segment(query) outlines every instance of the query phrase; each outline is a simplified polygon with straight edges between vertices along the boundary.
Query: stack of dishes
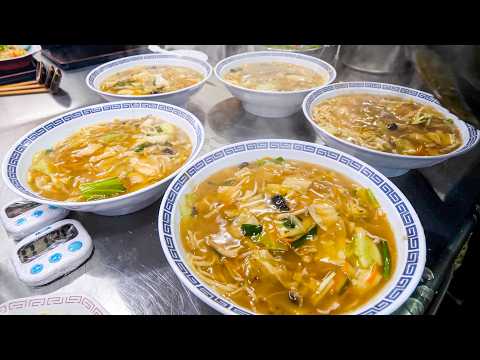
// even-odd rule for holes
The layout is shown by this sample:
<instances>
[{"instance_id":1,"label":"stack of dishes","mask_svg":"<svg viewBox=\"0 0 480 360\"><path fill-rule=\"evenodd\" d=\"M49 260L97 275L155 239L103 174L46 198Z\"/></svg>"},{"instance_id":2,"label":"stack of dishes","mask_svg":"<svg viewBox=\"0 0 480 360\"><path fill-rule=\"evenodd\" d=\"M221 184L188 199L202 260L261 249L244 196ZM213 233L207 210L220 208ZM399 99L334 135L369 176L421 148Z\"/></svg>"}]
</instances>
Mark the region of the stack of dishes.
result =
<instances>
[{"instance_id":1,"label":"stack of dishes","mask_svg":"<svg viewBox=\"0 0 480 360\"><path fill-rule=\"evenodd\" d=\"M409 201L384 174L396 175L408 169L430 166L468 151L479 142L478 132L441 107L431 95L412 89L380 83L333 83L337 74L330 64L313 57L293 52L263 51L236 55L220 61L215 67L215 75L242 103L246 111L267 118L285 117L301 110L327 146L287 139L261 139L229 145L198 158L205 136L202 124L193 114L180 107L202 88L213 70L204 60L167 54L139 55L113 61L95 68L85 79L89 87L110 102L79 109L50 120L27 133L10 149L3 163L3 179L13 191L29 200L104 215L120 215L135 212L151 204L163 196L158 221L160 239L165 255L180 279L194 294L219 311L228 314L389 314L399 307L414 290L423 272L426 253L425 237L421 223Z\"/></svg>"}]
</instances>

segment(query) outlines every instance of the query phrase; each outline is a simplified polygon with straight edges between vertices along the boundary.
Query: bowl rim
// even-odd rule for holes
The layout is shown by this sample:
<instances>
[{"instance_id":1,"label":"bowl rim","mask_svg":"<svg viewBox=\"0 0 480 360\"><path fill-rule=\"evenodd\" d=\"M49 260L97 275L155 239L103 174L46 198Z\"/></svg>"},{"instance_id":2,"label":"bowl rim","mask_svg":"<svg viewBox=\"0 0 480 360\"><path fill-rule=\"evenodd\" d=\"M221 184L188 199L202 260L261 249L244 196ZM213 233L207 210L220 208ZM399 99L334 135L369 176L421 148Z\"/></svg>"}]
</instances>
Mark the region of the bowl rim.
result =
<instances>
[{"instance_id":1,"label":"bowl rim","mask_svg":"<svg viewBox=\"0 0 480 360\"><path fill-rule=\"evenodd\" d=\"M202 123L195 115L187 110L175 105L154 101L134 100L129 101L120 101L101 104L96 104L84 107L53 117L30 130L19 138L7 151L2 163L2 178L4 182L11 191L25 199L41 203L55 205L61 207L74 207L78 209L86 206L110 204L119 201L124 200L148 191L161 185L167 182L173 178L185 167L195 160L203 147L205 139L205 131ZM18 162L26 148L23 144L24 142L29 145L34 143L40 136L54 130L57 126L66 125L68 121L80 121L83 117L93 113L113 111L120 109L127 111L133 108L146 108L154 110L166 111L170 107L172 115L179 116L178 113L182 113L191 118L194 124L197 125L198 134L193 124L191 124L194 132L198 139L197 147L193 149L189 158L183 165L171 174L164 178L148 186L126 194L101 200L75 202L71 201L60 201L42 197L27 188L24 192L12 184L8 169L11 160L14 153L20 154L13 160ZM23 189L23 187L16 174L16 164L15 169L14 177ZM23 148L20 153L16 148ZM36 137L38 131L43 132ZM29 139L34 135L34 139ZM185 118L186 122L190 122Z\"/></svg>"},{"instance_id":2,"label":"bowl rim","mask_svg":"<svg viewBox=\"0 0 480 360\"><path fill-rule=\"evenodd\" d=\"M440 103L433 95L423 91L403 86L392 84L379 82L365 81L352 81L350 82L339 82L334 84L330 84L321 89L316 90L307 95L302 104L302 109L305 116L311 125L325 136L335 140L348 147L352 147L358 150L393 159L410 160L431 160L435 161L440 160L444 160L461 155L476 146L480 139L480 131L462 120L441 105ZM372 90L383 92L387 94L396 93L402 96L406 96L413 99L422 99L430 102L432 107L436 108L448 113L453 120L454 124L459 131L462 137L463 143L460 147L446 154L424 156L406 155L384 152L355 144L334 135L325 130L312 119L311 112L313 106L323 94L328 93L333 94L341 92L346 89L367 91ZM463 139L462 126L464 126L469 138Z\"/></svg>"},{"instance_id":3,"label":"bowl rim","mask_svg":"<svg viewBox=\"0 0 480 360\"><path fill-rule=\"evenodd\" d=\"M395 270L400 275L396 283L390 282L378 293L383 295L377 298L377 302L361 312L356 310L346 313L350 315L356 314L360 315L391 314L401 306L410 296L418 285L424 270L426 259L426 241L422 224L414 208L408 199L395 184L373 167L349 154L323 145L298 140L282 139L256 139L226 145L220 148L215 149L197 159L179 173L166 190L159 209L158 220L159 239L165 256L171 268L183 284L201 300L214 309L224 314L257 314L227 299L212 289L191 269L189 264L177 251L176 246L183 246L179 237L172 223L179 200L179 194L197 172L209 167L217 161L239 153L260 150L276 150L302 151L339 162L345 166L348 172L345 176L354 180L359 176L363 176L371 180L371 186L376 186L384 193L402 220L402 225L406 232L405 268ZM222 169L208 172L210 175Z\"/></svg>"},{"instance_id":4,"label":"bowl rim","mask_svg":"<svg viewBox=\"0 0 480 360\"><path fill-rule=\"evenodd\" d=\"M227 57L219 61L214 68L214 73L217 79L226 86L235 88L239 90L256 94L269 95L288 95L308 93L329 85L335 81L337 74L335 68L327 62L316 57L291 51L280 51L266 50L264 51L257 51L245 52ZM223 79L220 73L222 67L226 66L226 63L232 62L244 58L258 57L262 57L275 56L289 58L297 58L312 62L324 68L328 75L327 81L322 85L314 87L308 89L288 91L256 90L243 87L233 84Z\"/></svg>"},{"instance_id":5,"label":"bowl rim","mask_svg":"<svg viewBox=\"0 0 480 360\"><path fill-rule=\"evenodd\" d=\"M21 46L29 46L29 47L26 54L22 55L17 57L4 59L0 59L0 63L2 62L13 61L17 61L17 60L31 56L38 52L42 49L40 45L18 45Z\"/></svg>"},{"instance_id":6,"label":"bowl rim","mask_svg":"<svg viewBox=\"0 0 480 360\"><path fill-rule=\"evenodd\" d=\"M150 53L148 54L135 55L119 58L99 65L88 73L85 79L86 85L93 91L100 95L105 96L115 97L119 99L131 99L148 100L148 99L164 97L181 93L190 90L194 88L203 86L211 76L213 71L212 66L207 61L197 58L181 55L158 53ZM185 60L199 64L207 68L208 70L206 76L199 82L184 88L169 92L154 94L138 95L114 94L102 91L93 85L96 78L106 71L120 65L130 62L135 63L151 59L173 59L171 60L180 59Z\"/></svg>"},{"instance_id":7,"label":"bowl rim","mask_svg":"<svg viewBox=\"0 0 480 360\"><path fill-rule=\"evenodd\" d=\"M257 46L262 46L268 51L277 51L294 52L302 54L305 53L311 53L327 47L332 45L312 45L318 47L306 49L282 49L271 47L274 46L286 46L284 45L259 45ZM264 50L259 50L262 51L266 51Z\"/></svg>"}]
</instances>

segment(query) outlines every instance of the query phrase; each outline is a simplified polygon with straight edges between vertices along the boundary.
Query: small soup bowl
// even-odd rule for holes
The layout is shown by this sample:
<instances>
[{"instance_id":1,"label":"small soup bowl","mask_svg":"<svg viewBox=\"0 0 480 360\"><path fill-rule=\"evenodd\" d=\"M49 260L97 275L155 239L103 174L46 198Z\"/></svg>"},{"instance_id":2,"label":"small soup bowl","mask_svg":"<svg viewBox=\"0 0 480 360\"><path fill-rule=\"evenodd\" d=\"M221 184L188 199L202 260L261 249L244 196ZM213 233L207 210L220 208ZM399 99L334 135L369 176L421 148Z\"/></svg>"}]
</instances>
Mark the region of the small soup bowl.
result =
<instances>
[{"instance_id":1,"label":"small soup bowl","mask_svg":"<svg viewBox=\"0 0 480 360\"><path fill-rule=\"evenodd\" d=\"M0 59L0 71L10 71L22 69L31 65L32 63L32 59L33 55L42 50L40 45L18 45L26 50L27 50L26 54L18 57L6 59Z\"/></svg>"},{"instance_id":2,"label":"small soup bowl","mask_svg":"<svg viewBox=\"0 0 480 360\"><path fill-rule=\"evenodd\" d=\"M114 60L99 66L92 70L86 77L86 83L89 88L108 101L131 100L142 100L159 101L179 106L185 105L189 98L200 91L212 73L212 68L208 62L197 58L177 55L173 54L148 54L131 56ZM123 95L110 93L100 90L101 83L108 77L122 71L139 66L181 66L193 69L201 73L203 77L201 81L193 85L174 91L159 94L139 95Z\"/></svg>"},{"instance_id":3,"label":"small soup bowl","mask_svg":"<svg viewBox=\"0 0 480 360\"><path fill-rule=\"evenodd\" d=\"M374 168L352 156L337 150L313 143L293 140L274 139L239 142L217 149L196 160L188 167L183 169L171 183L166 191L160 207L158 222L160 241L165 255L170 265L183 284L199 298L211 307L224 314L252 314L251 310L241 307L218 293L202 280L191 267L186 258L186 253L180 237L180 205L185 195L192 192L196 186L210 176L225 168L237 165L243 162L251 162L267 156L275 158L280 156L286 159L299 160L318 165L337 172L353 180L362 186L371 189L388 219L393 233L397 251L396 264L387 283L366 303L348 314L390 314L406 301L416 287L423 273L426 255L425 235L420 221L414 209L408 200L394 184Z\"/></svg>"},{"instance_id":4,"label":"small soup bowl","mask_svg":"<svg viewBox=\"0 0 480 360\"><path fill-rule=\"evenodd\" d=\"M480 132L470 125L460 120L454 115L440 105L439 101L430 94L417 90L405 87L389 84L373 82L344 82L330 85L314 91L307 96L303 103L303 110L304 114L322 140L328 145L353 155L375 167L387 176L392 177L401 175L412 169L430 167L446 160L463 154L471 150L478 142L480 138ZM435 156L421 156L403 155L384 152L357 145L333 135L325 130L313 120L312 113L314 106L323 101L341 95L349 94L366 94L392 96L396 96L430 106L448 118L452 119L461 134L462 144L459 148L449 153Z\"/></svg>"},{"instance_id":5,"label":"small soup bowl","mask_svg":"<svg viewBox=\"0 0 480 360\"><path fill-rule=\"evenodd\" d=\"M236 55L226 58L219 62L214 69L215 75L227 88L231 93L241 101L245 110L255 115L263 117L274 118L286 117L300 110L302 102L306 95L313 90L327 85L333 82L336 77L336 71L331 65L324 61L314 57L298 53L279 51L261 51L257 52L249 52ZM224 74L231 69L244 64L259 62L270 62L272 61L284 62L305 67L320 73L325 78L325 83L321 86L303 90L293 91L266 91L249 89L230 83L223 78Z\"/></svg>"},{"instance_id":6,"label":"small soup bowl","mask_svg":"<svg viewBox=\"0 0 480 360\"><path fill-rule=\"evenodd\" d=\"M161 197L172 178L192 161L199 153L204 143L204 130L200 121L192 113L173 105L148 101L123 101L91 106L75 110L50 120L35 128L19 139L10 149L5 156L2 167L3 180L12 191L26 199L40 203L53 205L74 211L91 212L102 215L110 216L123 215L135 212L150 205ZM41 150L46 149L76 132L81 128L98 123L109 122L115 119L128 119L144 117L149 115L157 116L165 121L175 125L184 131L189 137L192 144L192 152L185 164L175 172L155 183L131 193L101 200L80 202L51 200L33 192L27 182L27 176L34 154Z\"/></svg>"}]
</instances>

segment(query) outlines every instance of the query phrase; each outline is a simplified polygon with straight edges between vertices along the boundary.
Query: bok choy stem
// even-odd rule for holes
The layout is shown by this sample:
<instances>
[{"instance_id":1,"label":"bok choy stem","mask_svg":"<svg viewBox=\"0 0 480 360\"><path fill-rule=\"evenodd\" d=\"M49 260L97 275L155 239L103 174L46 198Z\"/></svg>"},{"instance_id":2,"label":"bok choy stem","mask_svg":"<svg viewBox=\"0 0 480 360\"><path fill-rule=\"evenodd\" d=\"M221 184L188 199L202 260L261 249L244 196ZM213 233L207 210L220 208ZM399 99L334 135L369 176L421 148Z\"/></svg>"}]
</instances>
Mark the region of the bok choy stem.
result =
<instances>
[{"instance_id":1,"label":"bok choy stem","mask_svg":"<svg viewBox=\"0 0 480 360\"><path fill-rule=\"evenodd\" d=\"M126 191L126 189L119 179L116 177L112 178L86 183L80 184L80 191L87 201L94 200L102 199L120 194Z\"/></svg>"}]
</instances>

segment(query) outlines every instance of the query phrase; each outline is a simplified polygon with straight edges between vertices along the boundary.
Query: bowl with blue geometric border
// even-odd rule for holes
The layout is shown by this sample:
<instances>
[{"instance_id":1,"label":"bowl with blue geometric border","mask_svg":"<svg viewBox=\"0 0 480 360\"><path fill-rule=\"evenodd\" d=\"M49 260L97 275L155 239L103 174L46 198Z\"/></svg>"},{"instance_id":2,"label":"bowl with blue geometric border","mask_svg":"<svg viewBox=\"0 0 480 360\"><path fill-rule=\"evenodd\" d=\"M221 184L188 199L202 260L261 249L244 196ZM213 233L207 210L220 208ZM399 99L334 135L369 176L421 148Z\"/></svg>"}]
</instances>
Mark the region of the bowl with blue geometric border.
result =
<instances>
[{"instance_id":1,"label":"bowl with blue geometric border","mask_svg":"<svg viewBox=\"0 0 480 360\"><path fill-rule=\"evenodd\" d=\"M254 314L251 310L241 307L215 291L198 276L186 260L186 256L180 236L180 204L185 195L193 191L196 185L215 173L225 168L237 165L243 162L250 162L268 156L303 161L316 164L339 173L370 189L378 200L387 217L394 234L397 251L397 261L389 281L366 303L348 314L379 315L392 313L408 299L420 280L425 266L426 250L425 236L420 220L411 204L402 192L384 175L366 163L348 154L322 145L301 141L281 139L265 139L248 141L232 144L215 150L194 161L177 175L166 191L160 207L158 222L160 241L165 255L174 272L186 287L209 306L224 314Z\"/></svg>"},{"instance_id":2,"label":"bowl with blue geometric border","mask_svg":"<svg viewBox=\"0 0 480 360\"><path fill-rule=\"evenodd\" d=\"M204 143L204 128L196 116L184 109L173 105L151 101L119 101L80 108L51 119L31 130L23 136L10 148L5 157L2 166L3 180L12 191L23 198L39 203L52 205L75 211L89 212L109 216L123 215L135 212L148 206L160 198L163 194L169 182L181 169L156 182L136 191L115 197L100 200L76 202L72 201L58 201L46 198L32 191L28 185L27 176L33 157L38 151L47 149L86 126L111 121L115 119L134 119L150 115L157 116L166 122L171 123L183 130L188 136L192 144L192 151L190 156L182 167L186 167L199 153Z\"/></svg>"},{"instance_id":3,"label":"bowl with blue geometric border","mask_svg":"<svg viewBox=\"0 0 480 360\"><path fill-rule=\"evenodd\" d=\"M480 141L480 132L472 126L464 122L441 106L439 101L432 95L425 92L397 85L374 82L341 82L321 88L312 92L305 98L302 106L304 114L318 135L327 145L353 155L375 167L386 175L392 177L401 175L412 169L430 167L437 164L470 151ZM330 133L317 124L311 115L314 107L321 102L338 96L351 94L367 94L385 96L394 96L432 107L439 113L452 120L459 131L462 141L462 146L449 153L433 156L420 156L406 155L384 152L361 146L340 138Z\"/></svg>"}]
</instances>

